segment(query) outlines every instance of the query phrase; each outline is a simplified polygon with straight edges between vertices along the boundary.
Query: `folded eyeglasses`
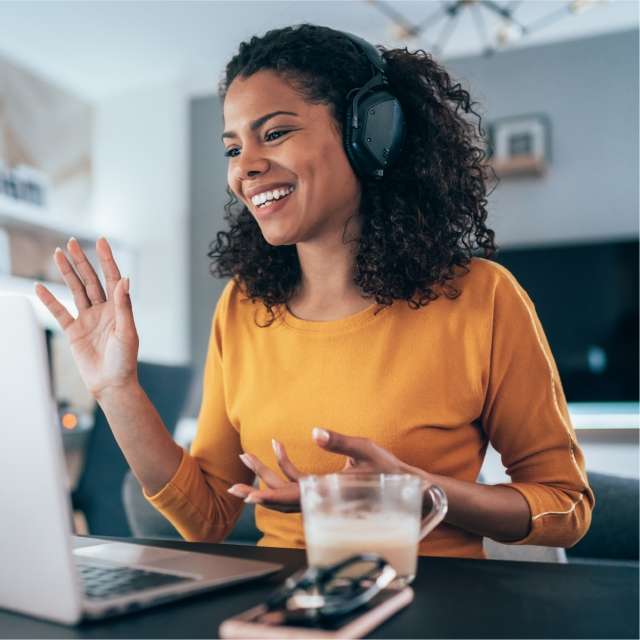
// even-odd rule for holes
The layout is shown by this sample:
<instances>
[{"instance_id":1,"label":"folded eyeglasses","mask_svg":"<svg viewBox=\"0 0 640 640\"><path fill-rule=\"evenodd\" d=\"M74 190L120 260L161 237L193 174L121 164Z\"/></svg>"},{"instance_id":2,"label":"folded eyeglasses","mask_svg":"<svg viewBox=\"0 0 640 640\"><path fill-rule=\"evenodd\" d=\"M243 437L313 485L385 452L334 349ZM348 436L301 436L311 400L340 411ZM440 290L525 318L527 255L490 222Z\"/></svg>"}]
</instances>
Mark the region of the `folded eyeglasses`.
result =
<instances>
[{"instance_id":1,"label":"folded eyeglasses","mask_svg":"<svg viewBox=\"0 0 640 640\"><path fill-rule=\"evenodd\" d=\"M326 567L311 567L294 574L287 579L282 587L270 596L264 604L259 618L261 622L271 623L282 622L301 624L313 624L319 621L334 619L345 615L362 607L393 582L397 574L396 570L383 558L376 554L360 554Z\"/></svg>"}]
</instances>

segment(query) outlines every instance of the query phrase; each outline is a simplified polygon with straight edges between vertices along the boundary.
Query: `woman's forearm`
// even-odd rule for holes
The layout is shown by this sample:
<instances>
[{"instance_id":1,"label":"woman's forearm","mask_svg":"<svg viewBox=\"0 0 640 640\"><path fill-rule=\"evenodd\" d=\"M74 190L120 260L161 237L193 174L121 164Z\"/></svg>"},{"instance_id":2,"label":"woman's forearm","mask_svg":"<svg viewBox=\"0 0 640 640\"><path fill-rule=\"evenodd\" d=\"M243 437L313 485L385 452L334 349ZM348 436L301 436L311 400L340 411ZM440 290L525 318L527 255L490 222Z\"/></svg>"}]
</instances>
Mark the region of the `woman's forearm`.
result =
<instances>
[{"instance_id":1,"label":"woman's forearm","mask_svg":"<svg viewBox=\"0 0 640 640\"><path fill-rule=\"evenodd\" d=\"M155 408L142 388L136 383L125 388L111 389L103 392L96 398L106 417L116 440L133 472L149 496L153 495L162 489L174 475L180 463L183 451L172 438Z\"/></svg>"},{"instance_id":2,"label":"woman's forearm","mask_svg":"<svg viewBox=\"0 0 640 640\"><path fill-rule=\"evenodd\" d=\"M523 496L517 491L508 487L485 485L458 480L448 477L430 473L426 475L429 481L439 486L445 491L448 501L448 511L444 521L459 528L502 542L511 542L525 538L530 530L531 515L528 504Z\"/></svg>"}]
</instances>

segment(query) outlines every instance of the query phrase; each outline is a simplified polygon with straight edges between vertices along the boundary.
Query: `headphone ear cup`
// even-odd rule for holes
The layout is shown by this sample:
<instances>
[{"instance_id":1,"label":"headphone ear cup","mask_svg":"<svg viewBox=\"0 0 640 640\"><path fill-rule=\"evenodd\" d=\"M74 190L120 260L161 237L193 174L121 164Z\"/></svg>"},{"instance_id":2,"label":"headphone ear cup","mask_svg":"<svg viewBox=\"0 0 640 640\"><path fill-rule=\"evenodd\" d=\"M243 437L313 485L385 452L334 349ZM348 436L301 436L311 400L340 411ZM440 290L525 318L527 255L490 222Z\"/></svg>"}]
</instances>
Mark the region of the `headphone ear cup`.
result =
<instances>
[{"instance_id":1,"label":"headphone ear cup","mask_svg":"<svg viewBox=\"0 0 640 640\"><path fill-rule=\"evenodd\" d=\"M397 98L383 88L363 96L357 90L354 99L348 99L343 133L345 149L352 167L359 178L381 178L386 170L394 165L398 158L403 145L406 132L406 125L401 106ZM358 129L352 126L355 104L358 109L357 117Z\"/></svg>"}]
</instances>

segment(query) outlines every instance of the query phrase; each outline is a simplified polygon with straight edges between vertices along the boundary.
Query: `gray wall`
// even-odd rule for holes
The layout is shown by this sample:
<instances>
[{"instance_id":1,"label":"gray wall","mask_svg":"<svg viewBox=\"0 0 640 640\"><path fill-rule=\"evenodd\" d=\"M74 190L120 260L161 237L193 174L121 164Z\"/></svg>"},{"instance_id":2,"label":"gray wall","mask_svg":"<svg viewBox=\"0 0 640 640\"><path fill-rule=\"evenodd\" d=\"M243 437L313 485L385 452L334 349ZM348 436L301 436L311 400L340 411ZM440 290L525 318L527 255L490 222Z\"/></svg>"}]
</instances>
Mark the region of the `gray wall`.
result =
<instances>
[{"instance_id":1,"label":"gray wall","mask_svg":"<svg viewBox=\"0 0 640 640\"><path fill-rule=\"evenodd\" d=\"M546 113L551 122L551 165L545 178L503 178L490 198L490 223L496 231L498 244L503 247L527 244L537 244L636 236L638 231L638 30L632 30L566 42L504 52L489 58L459 58L445 63L446 68L471 91L472 97L480 102L483 120L528 113ZM191 107L191 260L190 275L191 297L191 353L195 371L202 373L213 309L224 283L208 275L207 249L217 230L224 228L223 205L225 201L226 163L221 146L222 118L217 96L192 99ZM200 400L200 384L195 384L188 413L196 415Z\"/></svg>"},{"instance_id":2,"label":"gray wall","mask_svg":"<svg viewBox=\"0 0 640 640\"><path fill-rule=\"evenodd\" d=\"M638 29L501 53L489 58L460 58L446 62L445 66L482 105L483 122L508 116L530 113L545 113L551 122L551 163L546 176L539 178L529 177L503 178L490 198L490 223L496 231L498 244L502 246L602 239L638 235Z\"/></svg>"},{"instance_id":3,"label":"gray wall","mask_svg":"<svg viewBox=\"0 0 640 640\"><path fill-rule=\"evenodd\" d=\"M201 397L201 377L207 349L213 310L226 281L209 275L209 260L207 256L209 246L217 231L226 228L223 218L224 212L227 161L224 155L220 136L223 132L221 107L217 96L192 99L190 107L190 217L191 221L190 238L190 343L191 361L196 373L196 379L186 411L187 415L197 415Z\"/></svg>"}]
</instances>

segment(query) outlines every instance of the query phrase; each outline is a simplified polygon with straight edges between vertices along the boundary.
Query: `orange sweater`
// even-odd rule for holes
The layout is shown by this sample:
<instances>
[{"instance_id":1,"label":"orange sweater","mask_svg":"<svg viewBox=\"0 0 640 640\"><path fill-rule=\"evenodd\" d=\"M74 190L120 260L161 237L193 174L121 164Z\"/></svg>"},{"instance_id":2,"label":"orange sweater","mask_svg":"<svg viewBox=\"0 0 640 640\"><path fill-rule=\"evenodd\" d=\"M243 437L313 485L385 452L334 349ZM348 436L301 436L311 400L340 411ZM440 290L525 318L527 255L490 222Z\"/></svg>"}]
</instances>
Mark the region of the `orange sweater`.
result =
<instances>
[{"instance_id":1,"label":"orange sweater","mask_svg":"<svg viewBox=\"0 0 640 640\"><path fill-rule=\"evenodd\" d=\"M530 298L509 271L494 262L475 257L468 272L453 281L463 293L455 300L442 297L415 311L402 300L383 308L375 305L341 320L322 322L304 321L287 312L269 328L259 328L253 320L267 318L262 305L249 302L234 281L228 283L216 307L204 375L203 398L196 435L190 453L185 452L174 478L149 501L170 520L185 539L192 541L220 541L230 532L244 504L225 490L236 482L252 483L253 477L237 456L250 451L279 473L270 439L282 441L292 461L302 472L318 474L340 471L346 459L322 450L311 440L312 427L321 426L347 434L369 437L407 463L430 472L470 482L477 480L489 440L500 454L512 482L505 484L522 493L531 510L531 531L525 539L511 543L570 547L587 532L595 499L586 479L583 453L577 443L555 362ZM443 523L420 544L420 554L484 558L481 536ZM301 514L286 514L256 506L256 524L264 535L259 544L267 546L304 547Z\"/></svg>"}]
</instances>

